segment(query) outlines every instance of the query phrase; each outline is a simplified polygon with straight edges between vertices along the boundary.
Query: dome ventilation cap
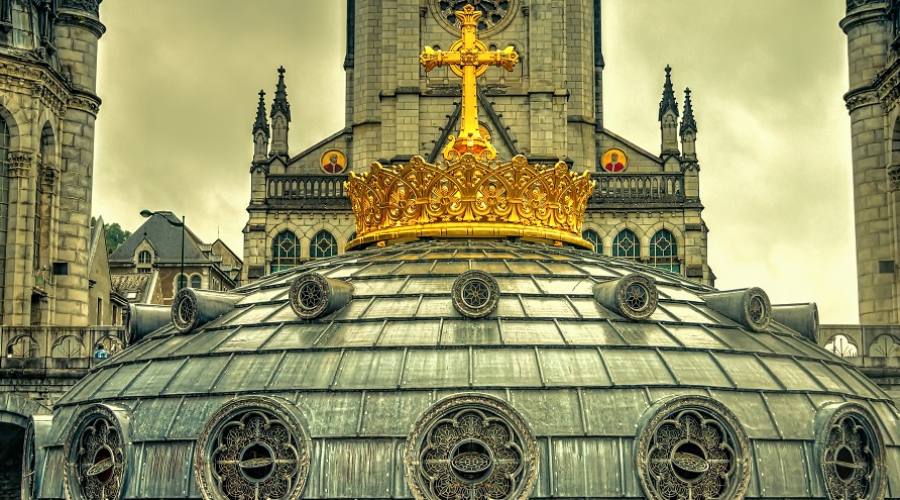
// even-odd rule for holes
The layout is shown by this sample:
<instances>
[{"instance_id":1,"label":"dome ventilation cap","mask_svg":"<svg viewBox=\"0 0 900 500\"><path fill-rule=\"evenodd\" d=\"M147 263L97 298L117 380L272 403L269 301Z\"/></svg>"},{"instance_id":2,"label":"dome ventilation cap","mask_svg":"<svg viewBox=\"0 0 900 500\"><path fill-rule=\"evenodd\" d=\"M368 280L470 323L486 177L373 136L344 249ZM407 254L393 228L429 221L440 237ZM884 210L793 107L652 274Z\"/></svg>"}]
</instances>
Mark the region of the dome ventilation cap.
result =
<instances>
[{"instance_id":1,"label":"dome ventilation cap","mask_svg":"<svg viewBox=\"0 0 900 500\"><path fill-rule=\"evenodd\" d=\"M601 305L631 320L644 320L650 317L656 311L658 304L658 292L655 281L650 277L639 274L630 274L618 279L595 284L593 290L595 300Z\"/></svg>"},{"instance_id":2,"label":"dome ventilation cap","mask_svg":"<svg viewBox=\"0 0 900 500\"><path fill-rule=\"evenodd\" d=\"M289 296L290 304L297 317L308 320L316 319L338 311L347 305L352 298L353 292L352 284L339 280L327 278L318 273L307 273L296 278L291 285Z\"/></svg>"},{"instance_id":3,"label":"dome ventilation cap","mask_svg":"<svg viewBox=\"0 0 900 500\"><path fill-rule=\"evenodd\" d=\"M236 303L244 296L232 293L184 288L177 293L171 307L171 319L180 333L187 333L233 310Z\"/></svg>"}]
</instances>

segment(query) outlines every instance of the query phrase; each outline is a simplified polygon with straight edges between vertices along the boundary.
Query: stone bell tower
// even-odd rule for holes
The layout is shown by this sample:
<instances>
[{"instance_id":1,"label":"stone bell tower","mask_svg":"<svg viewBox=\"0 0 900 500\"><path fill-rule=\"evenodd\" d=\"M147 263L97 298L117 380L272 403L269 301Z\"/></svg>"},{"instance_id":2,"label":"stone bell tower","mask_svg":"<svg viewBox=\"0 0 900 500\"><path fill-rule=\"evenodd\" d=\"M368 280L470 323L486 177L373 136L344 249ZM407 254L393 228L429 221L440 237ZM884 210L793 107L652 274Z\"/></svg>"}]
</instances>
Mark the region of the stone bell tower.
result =
<instances>
[{"instance_id":1,"label":"stone bell tower","mask_svg":"<svg viewBox=\"0 0 900 500\"><path fill-rule=\"evenodd\" d=\"M845 97L852 124L852 152L860 322L864 324L895 324L900 322L900 249L900 142L900 70L895 63L898 59L898 13L896 2L885 0L847 0L847 15L840 24L848 38L849 72L849 90Z\"/></svg>"},{"instance_id":2,"label":"stone bell tower","mask_svg":"<svg viewBox=\"0 0 900 500\"><path fill-rule=\"evenodd\" d=\"M2 324L9 326L40 325L88 325L88 268L94 136L94 124L100 105L96 92L97 46L105 28L99 19L99 0L0 0L0 154L0 204L0 285L2 289Z\"/></svg>"}]
</instances>

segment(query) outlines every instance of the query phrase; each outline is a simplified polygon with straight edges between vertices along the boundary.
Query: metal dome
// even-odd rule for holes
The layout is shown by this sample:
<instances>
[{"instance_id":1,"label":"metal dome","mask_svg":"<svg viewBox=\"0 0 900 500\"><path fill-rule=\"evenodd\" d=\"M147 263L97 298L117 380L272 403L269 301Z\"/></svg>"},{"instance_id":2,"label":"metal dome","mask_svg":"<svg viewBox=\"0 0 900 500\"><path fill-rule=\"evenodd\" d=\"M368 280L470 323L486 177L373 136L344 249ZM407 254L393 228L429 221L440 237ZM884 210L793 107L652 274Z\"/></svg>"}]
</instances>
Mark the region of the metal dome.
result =
<instances>
[{"instance_id":1,"label":"metal dome","mask_svg":"<svg viewBox=\"0 0 900 500\"><path fill-rule=\"evenodd\" d=\"M98 367L55 405L52 421L34 424L36 495L42 498L75 498L222 497L261 494L282 498L458 498L470 495L497 498L598 497L611 498L826 498L900 496L900 417L890 397L851 366L807 339L814 331L798 332L785 327L761 290L718 292L664 271L582 250L511 240L436 240L399 244L312 262L240 289L230 302L217 293L208 300L227 311L183 334L171 323ZM195 291L172 309L187 316L192 306L203 319L204 291ZM84 454L86 441L111 451Z\"/></svg>"}]
</instances>

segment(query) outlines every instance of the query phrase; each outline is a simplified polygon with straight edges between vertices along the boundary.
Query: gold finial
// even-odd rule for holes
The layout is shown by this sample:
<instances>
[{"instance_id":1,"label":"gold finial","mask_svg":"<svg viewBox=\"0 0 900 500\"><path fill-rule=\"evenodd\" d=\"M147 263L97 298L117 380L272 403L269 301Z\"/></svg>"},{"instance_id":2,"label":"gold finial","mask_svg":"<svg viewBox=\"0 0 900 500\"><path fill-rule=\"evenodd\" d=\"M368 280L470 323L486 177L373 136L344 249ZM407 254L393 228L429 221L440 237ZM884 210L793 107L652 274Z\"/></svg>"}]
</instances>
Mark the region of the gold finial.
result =
<instances>
[{"instance_id":1,"label":"gold finial","mask_svg":"<svg viewBox=\"0 0 900 500\"><path fill-rule=\"evenodd\" d=\"M496 150L487 138L483 137L479 127L477 103L477 78L485 73L490 66L499 66L511 72L520 58L512 46L499 51L489 51L487 47L477 36L478 21L482 16L482 12L476 10L471 4L467 4L463 9L455 14L460 23L462 37L451 45L449 51L436 51L430 46L425 48L420 57L420 62L428 72L439 66L449 66L452 72L462 79L462 111L460 132L458 136L449 138L447 146L443 149L443 157L448 160L466 153L471 153L478 157L493 159L497 156Z\"/></svg>"}]
</instances>

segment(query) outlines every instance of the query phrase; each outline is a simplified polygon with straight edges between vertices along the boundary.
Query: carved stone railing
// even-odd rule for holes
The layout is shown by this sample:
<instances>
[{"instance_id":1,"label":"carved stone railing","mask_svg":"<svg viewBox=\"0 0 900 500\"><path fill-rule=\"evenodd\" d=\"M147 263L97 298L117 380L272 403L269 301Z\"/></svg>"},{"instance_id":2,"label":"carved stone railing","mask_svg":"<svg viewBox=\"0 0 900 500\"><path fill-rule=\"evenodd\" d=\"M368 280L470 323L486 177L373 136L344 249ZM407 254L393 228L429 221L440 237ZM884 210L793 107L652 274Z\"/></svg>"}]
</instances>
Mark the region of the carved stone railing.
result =
<instances>
[{"instance_id":1,"label":"carved stone railing","mask_svg":"<svg viewBox=\"0 0 900 500\"><path fill-rule=\"evenodd\" d=\"M650 202L684 202L684 176L680 174L609 174L595 173L593 177L597 184L589 204L633 203ZM267 180L267 198L272 201L328 200L345 203L348 210L347 196L344 187L347 176L314 175L315 176L270 176Z\"/></svg>"},{"instance_id":2,"label":"carved stone railing","mask_svg":"<svg viewBox=\"0 0 900 500\"><path fill-rule=\"evenodd\" d=\"M347 197L344 187L347 176L339 175L318 175L314 176L270 176L267 180L267 199L295 200L315 198L320 199L346 199Z\"/></svg>"},{"instance_id":3,"label":"carved stone railing","mask_svg":"<svg viewBox=\"0 0 900 500\"><path fill-rule=\"evenodd\" d=\"M95 356L96 345L102 345L110 357L127 347L127 337L125 328L120 326L114 327L95 326L82 328L72 327L0 327L0 344L3 350L0 359L0 373L14 371L30 372L41 371L75 370L75 372L87 370L103 360Z\"/></svg>"},{"instance_id":4,"label":"carved stone railing","mask_svg":"<svg viewBox=\"0 0 900 500\"><path fill-rule=\"evenodd\" d=\"M684 176L680 174L603 174L597 173L592 176L596 182L596 187L590 200L590 204L642 202L679 202L684 201Z\"/></svg>"}]
</instances>

